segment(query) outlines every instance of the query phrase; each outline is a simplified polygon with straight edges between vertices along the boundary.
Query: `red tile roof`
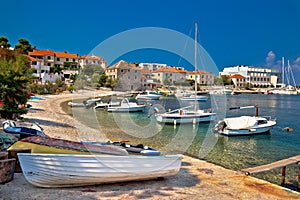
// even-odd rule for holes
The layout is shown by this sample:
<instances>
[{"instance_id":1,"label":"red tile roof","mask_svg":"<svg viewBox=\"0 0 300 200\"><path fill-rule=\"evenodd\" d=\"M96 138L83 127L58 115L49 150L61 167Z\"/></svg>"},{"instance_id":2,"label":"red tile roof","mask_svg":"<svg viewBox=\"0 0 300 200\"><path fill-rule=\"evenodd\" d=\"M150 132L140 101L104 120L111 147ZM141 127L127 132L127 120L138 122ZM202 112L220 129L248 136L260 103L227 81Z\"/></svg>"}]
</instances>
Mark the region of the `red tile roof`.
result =
<instances>
[{"instance_id":1,"label":"red tile roof","mask_svg":"<svg viewBox=\"0 0 300 200\"><path fill-rule=\"evenodd\" d=\"M151 71L147 69L141 69L141 73L151 73Z\"/></svg>"},{"instance_id":2,"label":"red tile roof","mask_svg":"<svg viewBox=\"0 0 300 200\"><path fill-rule=\"evenodd\" d=\"M197 70L199 71L188 72L189 75L200 74L211 74L211 73L204 70Z\"/></svg>"},{"instance_id":3,"label":"red tile roof","mask_svg":"<svg viewBox=\"0 0 300 200\"><path fill-rule=\"evenodd\" d=\"M181 69L177 69L173 67L165 67L158 69L152 72L156 73L161 72L165 72L180 73L186 73L186 71Z\"/></svg>"},{"instance_id":4,"label":"red tile roof","mask_svg":"<svg viewBox=\"0 0 300 200\"><path fill-rule=\"evenodd\" d=\"M232 75L228 78L232 78L230 79L234 78L245 79L245 77L239 74L235 74L233 75Z\"/></svg>"},{"instance_id":5,"label":"red tile roof","mask_svg":"<svg viewBox=\"0 0 300 200\"><path fill-rule=\"evenodd\" d=\"M29 52L29 56L40 56L49 55L54 56L55 54L55 52L51 50L34 50L33 52Z\"/></svg>"},{"instance_id":6,"label":"red tile roof","mask_svg":"<svg viewBox=\"0 0 300 200\"><path fill-rule=\"evenodd\" d=\"M34 61L41 62L41 60L39 59L37 59L27 55L25 55L29 61Z\"/></svg>"},{"instance_id":7,"label":"red tile roof","mask_svg":"<svg viewBox=\"0 0 300 200\"><path fill-rule=\"evenodd\" d=\"M58 57L74 58L79 58L78 55L79 54L72 54L65 52L55 52L55 56Z\"/></svg>"}]
</instances>

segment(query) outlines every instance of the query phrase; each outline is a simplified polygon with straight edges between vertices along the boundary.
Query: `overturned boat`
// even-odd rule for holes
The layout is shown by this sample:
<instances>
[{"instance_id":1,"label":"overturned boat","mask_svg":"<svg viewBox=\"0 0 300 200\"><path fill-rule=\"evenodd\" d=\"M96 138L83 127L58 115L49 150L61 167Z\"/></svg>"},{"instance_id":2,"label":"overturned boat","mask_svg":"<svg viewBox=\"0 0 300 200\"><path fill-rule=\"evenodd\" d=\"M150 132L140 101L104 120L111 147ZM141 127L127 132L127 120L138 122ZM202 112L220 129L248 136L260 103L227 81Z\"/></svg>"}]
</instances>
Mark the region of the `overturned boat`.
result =
<instances>
[{"instance_id":1,"label":"overturned boat","mask_svg":"<svg viewBox=\"0 0 300 200\"><path fill-rule=\"evenodd\" d=\"M21 139L32 136L40 136L44 137L47 135L43 132L43 128L37 124L36 123L31 125L31 127L21 126L17 126L15 122L10 120L7 120L3 122L3 128L4 132L12 134L19 139Z\"/></svg>"}]
</instances>

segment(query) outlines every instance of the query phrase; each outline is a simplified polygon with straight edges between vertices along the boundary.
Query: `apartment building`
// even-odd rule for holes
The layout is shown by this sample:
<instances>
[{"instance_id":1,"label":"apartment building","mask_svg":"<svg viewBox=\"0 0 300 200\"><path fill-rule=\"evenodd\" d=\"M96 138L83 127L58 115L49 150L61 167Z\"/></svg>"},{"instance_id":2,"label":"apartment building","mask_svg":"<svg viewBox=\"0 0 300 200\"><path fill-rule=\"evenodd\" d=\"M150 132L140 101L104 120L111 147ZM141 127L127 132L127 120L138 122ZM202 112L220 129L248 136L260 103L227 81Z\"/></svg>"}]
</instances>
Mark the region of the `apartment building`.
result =
<instances>
[{"instance_id":1,"label":"apartment building","mask_svg":"<svg viewBox=\"0 0 300 200\"><path fill-rule=\"evenodd\" d=\"M235 74L228 77L232 80L232 81L234 85L235 88L242 88L246 87L246 77L243 76L239 74Z\"/></svg>"},{"instance_id":2,"label":"apartment building","mask_svg":"<svg viewBox=\"0 0 300 200\"><path fill-rule=\"evenodd\" d=\"M83 68L87 66L95 65L100 66L103 68L105 68L107 65L106 61L101 57L93 55L89 56L90 55L83 55L85 56L80 56L79 59L79 65Z\"/></svg>"},{"instance_id":3,"label":"apartment building","mask_svg":"<svg viewBox=\"0 0 300 200\"><path fill-rule=\"evenodd\" d=\"M114 90L123 91L137 90L141 89L142 85L141 78L141 69L138 68L127 62L123 60L121 60L112 66L107 68L106 67L105 73L107 76L113 80L118 80L118 82Z\"/></svg>"},{"instance_id":4,"label":"apartment building","mask_svg":"<svg viewBox=\"0 0 300 200\"><path fill-rule=\"evenodd\" d=\"M163 68L167 67L167 64L153 63L139 63L139 67L142 69L146 69L152 71L153 71Z\"/></svg>"},{"instance_id":5,"label":"apartment building","mask_svg":"<svg viewBox=\"0 0 300 200\"><path fill-rule=\"evenodd\" d=\"M189 80L196 80L197 84L204 85L213 85L214 81L214 77L213 73L205 71L206 70L197 70L199 71L188 72L186 76L186 79Z\"/></svg>"},{"instance_id":6,"label":"apartment building","mask_svg":"<svg viewBox=\"0 0 300 200\"><path fill-rule=\"evenodd\" d=\"M181 82L185 82L186 78L185 77L187 72L185 70L176 68L175 67L171 67L167 66L169 67L164 67L156 70L152 72L152 77L154 81L162 85L169 84L173 85L173 84Z\"/></svg>"}]
</instances>

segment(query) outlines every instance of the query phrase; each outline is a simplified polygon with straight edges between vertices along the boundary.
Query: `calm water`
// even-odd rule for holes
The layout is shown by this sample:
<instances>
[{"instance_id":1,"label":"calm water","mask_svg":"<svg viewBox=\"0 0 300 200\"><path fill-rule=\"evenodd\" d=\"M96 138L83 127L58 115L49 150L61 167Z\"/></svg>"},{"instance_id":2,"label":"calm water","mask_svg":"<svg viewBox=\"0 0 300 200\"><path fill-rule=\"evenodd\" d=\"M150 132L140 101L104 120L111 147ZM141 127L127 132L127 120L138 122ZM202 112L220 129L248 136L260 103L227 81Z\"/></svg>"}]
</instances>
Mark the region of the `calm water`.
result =
<instances>
[{"instance_id":1,"label":"calm water","mask_svg":"<svg viewBox=\"0 0 300 200\"><path fill-rule=\"evenodd\" d=\"M109 139L114 141L119 140L130 140L131 143L141 143L158 148L163 154L178 153L185 153L234 170L238 170L268 163L281 159L293 156L300 154L300 96L263 95L259 94L255 95L243 95L233 96L220 96L210 97L208 101L199 103L200 108L214 108L220 118L225 116L255 115L255 109L250 109L226 111L226 107L254 105L259 105L259 115L266 116L271 116L277 119L277 125L272 129L270 134L266 134L250 136L243 136L229 137L220 135L212 132L213 123L200 124L196 126L190 125L176 125L178 126L158 124L153 117L147 115L152 113L154 106L166 110L188 105L186 101L184 105L175 99L165 99L158 101L146 102L149 106L143 113L109 113L104 110L93 111L92 109L78 108L73 108L72 112L74 116L85 124L92 127L99 129L99 134L104 135ZM281 176L280 169L264 173L260 173L254 176L279 184ZM287 175L286 182L291 185L295 183L297 179L297 165L292 165L287 167ZM292 132L287 132L282 129L289 126L295 130Z\"/></svg>"}]
</instances>

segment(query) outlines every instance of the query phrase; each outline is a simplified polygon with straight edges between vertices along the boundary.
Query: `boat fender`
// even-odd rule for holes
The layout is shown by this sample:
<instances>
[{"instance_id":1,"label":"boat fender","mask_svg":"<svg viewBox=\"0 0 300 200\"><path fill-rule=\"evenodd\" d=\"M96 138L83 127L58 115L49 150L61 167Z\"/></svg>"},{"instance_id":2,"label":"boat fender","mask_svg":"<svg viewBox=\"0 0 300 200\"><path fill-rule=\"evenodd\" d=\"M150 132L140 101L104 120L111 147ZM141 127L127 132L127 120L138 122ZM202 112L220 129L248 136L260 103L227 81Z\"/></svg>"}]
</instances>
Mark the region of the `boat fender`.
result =
<instances>
[{"instance_id":1,"label":"boat fender","mask_svg":"<svg viewBox=\"0 0 300 200\"><path fill-rule=\"evenodd\" d=\"M284 130L288 132L292 132L293 130L293 128L289 127L285 127Z\"/></svg>"}]
</instances>

